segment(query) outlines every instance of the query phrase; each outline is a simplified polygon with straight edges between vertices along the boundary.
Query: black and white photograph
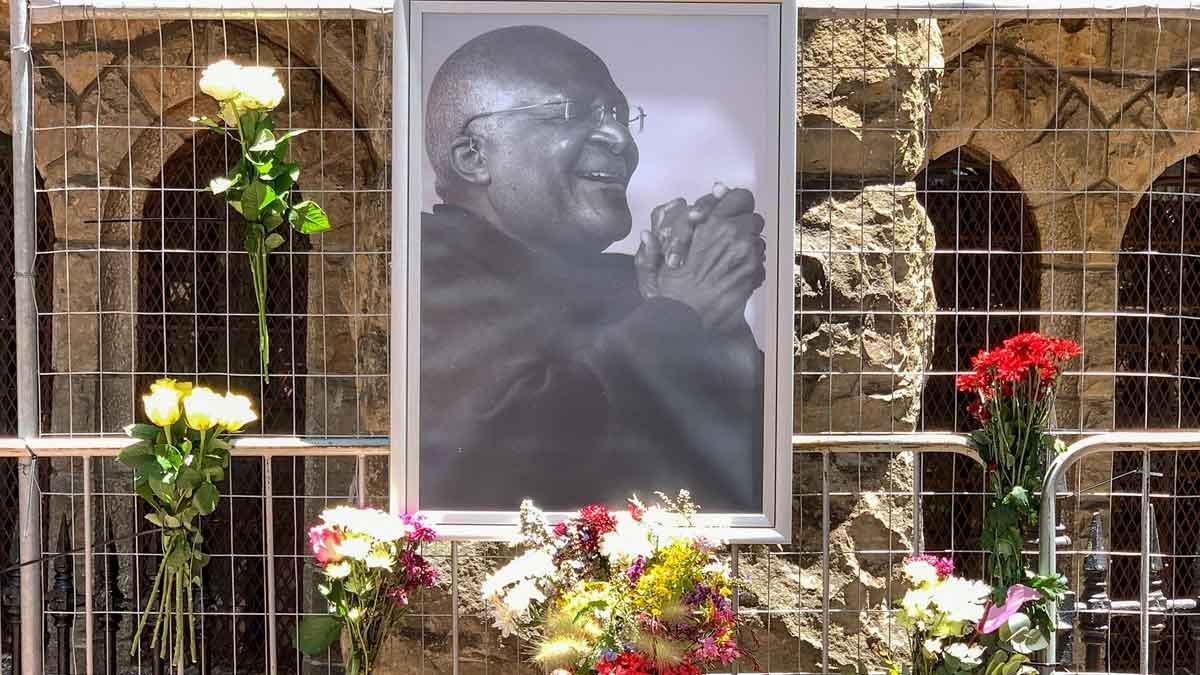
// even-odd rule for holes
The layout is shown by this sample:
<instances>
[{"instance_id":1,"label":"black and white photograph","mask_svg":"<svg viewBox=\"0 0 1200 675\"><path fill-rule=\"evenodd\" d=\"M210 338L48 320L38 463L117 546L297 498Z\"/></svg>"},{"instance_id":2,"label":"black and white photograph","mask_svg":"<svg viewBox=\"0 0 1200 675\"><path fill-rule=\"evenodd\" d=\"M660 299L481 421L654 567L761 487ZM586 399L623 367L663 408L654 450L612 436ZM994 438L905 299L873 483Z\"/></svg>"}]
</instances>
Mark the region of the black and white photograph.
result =
<instances>
[{"instance_id":1,"label":"black and white photograph","mask_svg":"<svg viewBox=\"0 0 1200 675\"><path fill-rule=\"evenodd\" d=\"M414 40L413 95L420 91L419 115L411 116L422 157L410 169L419 215L409 225L410 259L419 263L410 340L419 340L419 372L415 399L419 445L416 482L420 507L426 511L512 512L525 497L554 512L597 502L619 509L629 496L688 491L707 513L762 514L773 487L778 423L776 405L781 210L778 10L727 12L436 12L423 12Z\"/></svg>"}]
</instances>

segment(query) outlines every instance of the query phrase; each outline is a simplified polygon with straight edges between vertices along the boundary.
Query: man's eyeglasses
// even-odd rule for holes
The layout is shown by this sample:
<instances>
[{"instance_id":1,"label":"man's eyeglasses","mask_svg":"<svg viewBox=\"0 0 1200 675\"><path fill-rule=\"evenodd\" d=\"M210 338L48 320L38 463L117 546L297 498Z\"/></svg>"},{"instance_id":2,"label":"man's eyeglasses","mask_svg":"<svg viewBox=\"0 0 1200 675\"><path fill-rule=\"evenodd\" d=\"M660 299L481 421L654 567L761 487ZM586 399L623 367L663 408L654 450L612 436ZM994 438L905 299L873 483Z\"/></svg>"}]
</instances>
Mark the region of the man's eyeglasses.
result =
<instances>
[{"instance_id":1,"label":"man's eyeglasses","mask_svg":"<svg viewBox=\"0 0 1200 675\"><path fill-rule=\"evenodd\" d=\"M588 105L569 100L561 100L480 113L469 118L463 125L464 134L469 125L479 119L491 116L516 112L542 110L553 111L555 118L568 122L589 122L593 128L598 128L610 120L627 128L633 133L641 133L644 129L645 112L641 106L631 106L627 109L622 109L616 106L598 105Z\"/></svg>"}]
</instances>

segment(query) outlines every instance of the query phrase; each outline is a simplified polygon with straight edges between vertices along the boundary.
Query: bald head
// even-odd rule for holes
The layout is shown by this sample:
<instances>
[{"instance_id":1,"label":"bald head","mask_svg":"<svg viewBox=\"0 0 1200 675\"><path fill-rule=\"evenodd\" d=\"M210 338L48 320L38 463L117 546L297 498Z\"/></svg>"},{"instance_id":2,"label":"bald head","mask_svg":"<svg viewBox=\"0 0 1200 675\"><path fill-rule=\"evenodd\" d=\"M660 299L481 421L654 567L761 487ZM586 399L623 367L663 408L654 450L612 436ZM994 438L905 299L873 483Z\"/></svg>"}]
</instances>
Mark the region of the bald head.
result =
<instances>
[{"instance_id":1,"label":"bald head","mask_svg":"<svg viewBox=\"0 0 1200 675\"><path fill-rule=\"evenodd\" d=\"M469 40L444 62L431 83L426 106L425 129L426 150L436 175L438 195L447 203L466 209L533 249L560 256L595 255L630 232L632 220L625 192L639 156L628 125L630 107L602 60L585 46L554 30L538 26L516 26L494 30Z\"/></svg>"},{"instance_id":2,"label":"bald head","mask_svg":"<svg viewBox=\"0 0 1200 675\"><path fill-rule=\"evenodd\" d=\"M426 150L437 175L439 194L457 179L450 163L450 148L468 120L479 114L542 102L554 96L569 98L587 85L617 89L604 62L587 47L559 32L542 26L514 26L494 30L475 37L451 54L438 70L430 87L425 113L425 136ZM530 96L543 98L531 101Z\"/></svg>"}]
</instances>

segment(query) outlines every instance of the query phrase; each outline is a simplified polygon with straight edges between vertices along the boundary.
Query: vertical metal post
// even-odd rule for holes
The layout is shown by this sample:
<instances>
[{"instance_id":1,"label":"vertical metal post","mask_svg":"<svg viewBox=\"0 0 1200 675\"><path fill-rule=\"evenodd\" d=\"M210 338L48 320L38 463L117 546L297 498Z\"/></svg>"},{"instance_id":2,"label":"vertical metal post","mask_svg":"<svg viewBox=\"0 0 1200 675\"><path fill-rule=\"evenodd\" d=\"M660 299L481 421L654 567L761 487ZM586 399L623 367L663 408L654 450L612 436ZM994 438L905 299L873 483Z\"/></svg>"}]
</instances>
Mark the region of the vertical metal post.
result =
<instances>
[{"instance_id":1,"label":"vertical metal post","mask_svg":"<svg viewBox=\"0 0 1200 675\"><path fill-rule=\"evenodd\" d=\"M265 567L267 599L266 615L267 627L266 642L268 673L278 673L277 663L276 630L276 594L274 526L272 457L265 455L263 474L264 505Z\"/></svg>"},{"instance_id":2,"label":"vertical metal post","mask_svg":"<svg viewBox=\"0 0 1200 675\"><path fill-rule=\"evenodd\" d=\"M19 510L20 556L23 566L21 570L21 675L42 675L43 626L42 621L42 565L38 560L41 554L41 533L40 492L37 487L36 474L36 459L21 459L19 466Z\"/></svg>"},{"instance_id":3,"label":"vertical metal post","mask_svg":"<svg viewBox=\"0 0 1200 675\"><path fill-rule=\"evenodd\" d=\"M32 67L30 51L29 7L26 0L13 0L10 4L10 51L13 155L14 274L16 346L17 432L20 437L29 438L38 435L38 368L37 323L33 276L36 247L32 128ZM23 675L42 675L41 649L43 642L41 565L35 562L41 554L40 494L36 482L36 459L29 458L19 461L19 522L21 562L27 564L22 570L21 614L22 618L21 641Z\"/></svg>"},{"instance_id":4,"label":"vertical metal post","mask_svg":"<svg viewBox=\"0 0 1200 675\"><path fill-rule=\"evenodd\" d=\"M94 631L94 537L92 523L92 468L91 457L85 454L82 459L83 527L84 587L84 675L92 675L94 671L93 653Z\"/></svg>"},{"instance_id":5,"label":"vertical metal post","mask_svg":"<svg viewBox=\"0 0 1200 675\"><path fill-rule=\"evenodd\" d=\"M1140 674L1151 675L1151 648L1150 611L1149 605L1151 590L1151 556L1152 550L1151 531L1154 526L1153 513L1149 506L1151 467L1151 456L1149 451L1143 451L1141 499L1141 531L1139 597L1140 605L1139 612L1140 634Z\"/></svg>"},{"instance_id":6,"label":"vertical metal post","mask_svg":"<svg viewBox=\"0 0 1200 675\"><path fill-rule=\"evenodd\" d=\"M830 564L830 546L829 542L831 525L830 516L831 501L829 486L829 473L830 453L826 449L822 454L822 469L821 474L822 496L822 532L821 553L822 575L822 619L821 626L822 654L821 658L823 675L827 675L829 671L829 638L831 617L830 616L831 607L830 596L831 587Z\"/></svg>"}]
</instances>

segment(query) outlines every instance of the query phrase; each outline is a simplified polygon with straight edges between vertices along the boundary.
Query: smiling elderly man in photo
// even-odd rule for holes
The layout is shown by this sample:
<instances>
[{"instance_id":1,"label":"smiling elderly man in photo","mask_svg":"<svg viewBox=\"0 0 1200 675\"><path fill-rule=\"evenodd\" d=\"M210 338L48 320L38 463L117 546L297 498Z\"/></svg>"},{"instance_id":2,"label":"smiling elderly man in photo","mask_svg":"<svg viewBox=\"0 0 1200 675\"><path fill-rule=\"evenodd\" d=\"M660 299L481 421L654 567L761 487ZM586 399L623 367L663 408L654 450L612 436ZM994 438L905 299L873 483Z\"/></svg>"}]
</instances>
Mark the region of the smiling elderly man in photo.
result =
<instances>
[{"instance_id":1,"label":"smiling elderly man in photo","mask_svg":"<svg viewBox=\"0 0 1200 675\"><path fill-rule=\"evenodd\" d=\"M423 509L514 510L526 495L548 510L574 508L595 501L619 506L629 494L688 489L707 512L761 512L763 358L744 318L747 301L764 279L763 222L750 191L721 187L693 202L674 198L649 214L636 257L604 251L628 235L634 225L625 190L640 161L635 135L645 122L645 112L631 107L601 59L582 44L546 27L516 26L481 34L454 52L439 68L426 100L425 141L441 202L421 217L420 491ZM719 174L721 167L698 167L706 175Z\"/></svg>"}]
</instances>

